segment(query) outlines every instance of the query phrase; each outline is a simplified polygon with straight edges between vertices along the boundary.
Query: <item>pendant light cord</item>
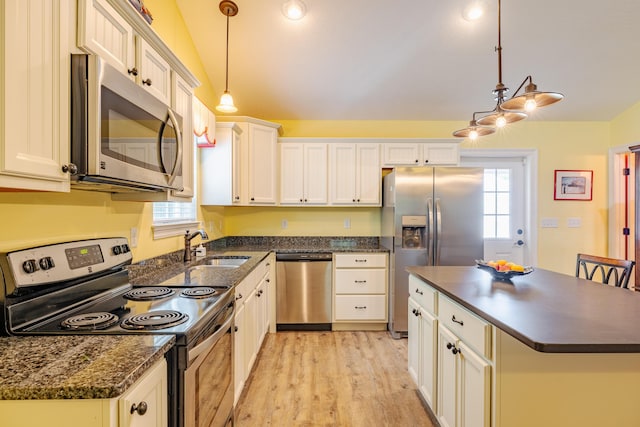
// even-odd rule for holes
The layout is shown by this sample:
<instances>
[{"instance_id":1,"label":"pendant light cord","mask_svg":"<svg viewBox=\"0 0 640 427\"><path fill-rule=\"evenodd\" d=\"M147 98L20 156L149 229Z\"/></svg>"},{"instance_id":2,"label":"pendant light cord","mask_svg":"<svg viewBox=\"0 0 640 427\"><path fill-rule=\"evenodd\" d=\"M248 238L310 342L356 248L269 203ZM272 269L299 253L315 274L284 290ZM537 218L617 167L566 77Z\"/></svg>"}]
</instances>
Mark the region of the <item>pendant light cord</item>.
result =
<instances>
[{"instance_id":1,"label":"pendant light cord","mask_svg":"<svg viewBox=\"0 0 640 427\"><path fill-rule=\"evenodd\" d=\"M496 87L504 88L504 84L502 82L502 57L501 34L501 0L498 0L498 45L496 48L498 55L498 86Z\"/></svg>"},{"instance_id":2,"label":"pendant light cord","mask_svg":"<svg viewBox=\"0 0 640 427\"><path fill-rule=\"evenodd\" d=\"M227 12L226 17L226 48L226 75L225 92L228 92L228 86L229 88L228 81L229 83L228 75L228 71L229 65L228 67L229 59L229 15Z\"/></svg>"}]
</instances>

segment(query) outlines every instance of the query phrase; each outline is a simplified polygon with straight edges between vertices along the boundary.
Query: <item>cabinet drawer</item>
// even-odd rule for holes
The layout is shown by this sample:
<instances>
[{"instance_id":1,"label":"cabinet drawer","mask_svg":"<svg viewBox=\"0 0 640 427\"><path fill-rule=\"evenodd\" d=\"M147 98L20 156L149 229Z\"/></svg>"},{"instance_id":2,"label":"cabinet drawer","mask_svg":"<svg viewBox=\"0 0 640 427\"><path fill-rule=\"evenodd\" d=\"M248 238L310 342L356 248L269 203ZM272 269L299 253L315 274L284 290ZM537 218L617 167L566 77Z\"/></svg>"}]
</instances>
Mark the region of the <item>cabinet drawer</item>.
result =
<instances>
[{"instance_id":1,"label":"cabinet drawer","mask_svg":"<svg viewBox=\"0 0 640 427\"><path fill-rule=\"evenodd\" d=\"M436 291L421 280L412 275L409 275L409 295L424 309L432 314L436 314Z\"/></svg>"},{"instance_id":2,"label":"cabinet drawer","mask_svg":"<svg viewBox=\"0 0 640 427\"><path fill-rule=\"evenodd\" d=\"M385 268L386 264L387 254L383 253L359 253L355 254L335 254L335 268Z\"/></svg>"},{"instance_id":3,"label":"cabinet drawer","mask_svg":"<svg viewBox=\"0 0 640 427\"><path fill-rule=\"evenodd\" d=\"M338 294L384 294L386 291L386 270L378 269L350 269L348 270L336 270L335 275L335 292Z\"/></svg>"},{"instance_id":4,"label":"cabinet drawer","mask_svg":"<svg viewBox=\"0 0 640 427\"><path fill-rule=\"evenodd\" d=\"M440 295L438 301L439 320L458 336L461 340L487 358L491 359L491 325L468 310L444 296Z\"/></svg>"},{"instance_id":5,"label":"cabinet drawer","mask_svg":"<svg viewBox=\"0 0 640 427\"><path fill-rule=\"evenodd\" d=\"M335 320L368 321L386 321L386 297L383 295L340 295L335 297Z\"/></svg>"}]
</instances>

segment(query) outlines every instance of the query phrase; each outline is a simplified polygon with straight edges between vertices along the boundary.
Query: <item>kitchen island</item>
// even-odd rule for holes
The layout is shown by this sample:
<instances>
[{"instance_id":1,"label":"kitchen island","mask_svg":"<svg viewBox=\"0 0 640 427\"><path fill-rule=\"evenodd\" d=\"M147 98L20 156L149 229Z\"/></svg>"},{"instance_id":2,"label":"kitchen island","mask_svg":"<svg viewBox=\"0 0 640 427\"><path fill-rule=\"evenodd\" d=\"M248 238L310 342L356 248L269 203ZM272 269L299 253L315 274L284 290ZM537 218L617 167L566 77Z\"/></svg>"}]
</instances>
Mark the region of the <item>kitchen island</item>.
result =
<instances>
[{"instance_id":1,"label":"kitchen island","mask_svg":"<svg viewBox=\"0 0 640 427\"><path fill-rule=\"evenodd\" d=\"M640 294L541 269L524 276L515 276L510 283L493 279L490 274L475 267L410 267L410 317L432 320L422 323L419 344L416 348L416 336L409 335L409 347L420 350L420 375L414 374L424 398L442 425L471 425L500 427L519 426L640 426L640 413L633 397L640 383L640 331L634 326L640 314ZM414 359L410 353L410 372Z\"/></svg>"}]
</instances>

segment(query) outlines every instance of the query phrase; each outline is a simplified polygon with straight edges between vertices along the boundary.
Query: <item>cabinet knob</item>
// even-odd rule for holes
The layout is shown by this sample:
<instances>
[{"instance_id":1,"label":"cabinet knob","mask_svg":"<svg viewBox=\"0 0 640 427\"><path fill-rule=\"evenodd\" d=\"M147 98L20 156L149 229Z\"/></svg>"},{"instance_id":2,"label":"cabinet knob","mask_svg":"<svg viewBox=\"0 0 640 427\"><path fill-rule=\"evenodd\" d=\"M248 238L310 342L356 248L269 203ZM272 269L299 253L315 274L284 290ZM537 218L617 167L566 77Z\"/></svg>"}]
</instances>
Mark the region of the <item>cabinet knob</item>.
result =
<instances>
[{"instance_id":1,"label":"cabinet knob","mask_svg":"<svg viewBox=\"0 0 640 427\"><path fill-rule=\"evenodd\" d=\"M303 199L301 198L298 200L301 202L303 202Z\"/></svg>"},{"instance_id":2,"label":"cabinet knob","mask_svg":"<svg viewBox=\"0 0 640 427\"><path fill-rule=\"evenodd\" d=\"M145 85L151 86L152 84L152 83L151 79L147 78L147 79L142 81L142 84Z\"/></svg>"},{"instance_id":3,"label":"cabinet knob","mask_svg":"<svg viewBox=\"0 0 640 427\"><path fill-rule=\"evenodd\" d=\"M138 71L136 67L134 67L132 68L127 70L128 74L135 76L139 75L138 74Z\"/></svg>"},{"instance_id":4,"label":"cabinet knob","mask_svg":"<svg viewBox=\"0 0 640 427\"><path fill-rule=\"evenodd\" d=\"M415 163L418 164L419 162L418 158L417 160L416 158Z\"/></svg>"},{"instance_id":5,"label":"cabinet knob","mask_svg":"<svg viewBox=\"0 0 640 427\"><path fill-rule=\"evenodd\" d=\"M427 159L425 159L424 163L428 163L430 161Z\"/></svg>"},{"instance_id":6,"label":"cabinet knob","mask_svg":"<svg viewBox=\"0 0 640 427\"><path fill-rule=\"evenodd\" d=\"M132 415L135 411L136 412L140 415L144 415L147 411L148 407L147 403L145 401L141 401L137 406L134 402L131 407L130 412Z\"/></svg>"},{"instance_id":7,"label":"cabinet knob","mask_svg":"<svg viewBox=\"0 0 640 427\"><path fill-rule=\"evenodd\" d=\"M250 200L252 201L255 201L255 198L253 197L252 196Z\"/></svg>"},{"instance_id":8,"label":"cabinet knob","mask_svg":"<svg viewBox=\"0 0 640 427\"><path fill-rule=\"evenodd\" d=\"M62 165L62 172L65 173L69 173L72 175L74 175L78 173L78 169L76 165L72 163L70 163L68 164Z\"/></svg>"}]
</instances>

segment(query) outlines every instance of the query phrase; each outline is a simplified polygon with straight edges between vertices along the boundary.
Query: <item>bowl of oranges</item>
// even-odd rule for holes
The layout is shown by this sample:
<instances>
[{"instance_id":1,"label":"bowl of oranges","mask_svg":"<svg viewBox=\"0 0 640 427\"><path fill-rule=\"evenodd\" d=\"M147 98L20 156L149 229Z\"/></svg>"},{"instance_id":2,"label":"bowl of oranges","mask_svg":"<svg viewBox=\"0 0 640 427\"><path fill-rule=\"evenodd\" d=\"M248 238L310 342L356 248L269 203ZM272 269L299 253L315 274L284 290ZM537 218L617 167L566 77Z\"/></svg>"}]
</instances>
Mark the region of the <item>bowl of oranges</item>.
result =
<instances>
[{"instance_id":1,"label":"bowl of oranges","mask_svg":"<svg viewBox=\"0 0 640 427\"><path fill-rule=\"evenodd\" d=\"M496 279L505 280L509 280L514 276L526 275L533 271L532 267L525 266L504 260L490 261L476 260L477 267L488 272Z\"/></svg>"}]
</instances>

